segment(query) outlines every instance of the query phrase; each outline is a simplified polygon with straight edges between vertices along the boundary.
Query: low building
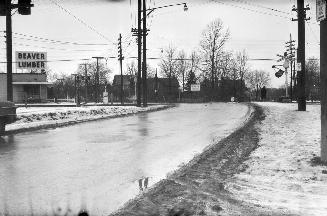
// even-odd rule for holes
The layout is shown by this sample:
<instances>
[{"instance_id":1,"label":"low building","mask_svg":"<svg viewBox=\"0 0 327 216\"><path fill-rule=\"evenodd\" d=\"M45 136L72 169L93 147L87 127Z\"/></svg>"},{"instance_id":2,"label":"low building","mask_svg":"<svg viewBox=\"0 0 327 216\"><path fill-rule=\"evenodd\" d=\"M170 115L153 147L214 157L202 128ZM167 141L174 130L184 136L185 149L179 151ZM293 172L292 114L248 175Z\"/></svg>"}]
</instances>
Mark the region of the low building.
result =
<instances>
[{"instance_id":1,"label":"low building","mask_svg":"<svg viewBox=\"0 0 327 216\"><path fill-rule=\"evenodd\" d=\"M42 73L13 73L13 102L18 103L22 103L26 100L33 102L45 102L47 98L47 87L53 83L47 82L47 78L46 74ZM0 73L0 101L7 101L7 73Z\"/></svg>"},{"instance_id":2,"label":"low building","mask_svg":"<svg viewBox=\"0 0 327 216\"><path fill-rule=\"evenodd\" d=\"M147 80L147 84L148 100L152 102L154 101L159 102L168 102L166 101L174 102L178 100L180 91L179 90L180 85L176 77L172 77L171 79L167 78L160 78L154 77L156 78L150 78Z\"/></svg>"},{"instance_id":3,"label":"low building","mask_svg":"<svg viewBox=\"0 0 327 216\"><path fill-rule=\"evenodd\" d=\"M133 75L123 75L123 86L124 98L130 98L134 96L135 94L135 76ZM115 75L113 80L112 87L112 92L114 96L115 100L119 100L120 96L121 88L121 75Z\"/></svg>"}]
</instances>

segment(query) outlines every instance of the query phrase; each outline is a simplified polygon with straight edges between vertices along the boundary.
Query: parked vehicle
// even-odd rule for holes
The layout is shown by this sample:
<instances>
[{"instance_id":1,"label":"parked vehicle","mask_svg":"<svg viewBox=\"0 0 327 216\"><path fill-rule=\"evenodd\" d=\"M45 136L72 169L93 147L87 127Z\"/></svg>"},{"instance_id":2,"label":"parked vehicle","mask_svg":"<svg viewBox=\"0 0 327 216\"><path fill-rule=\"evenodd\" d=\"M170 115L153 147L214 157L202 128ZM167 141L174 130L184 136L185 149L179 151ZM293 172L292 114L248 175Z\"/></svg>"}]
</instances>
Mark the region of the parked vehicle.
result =
<instances>
[{"instance_id":1,"label":"parked vehicle","mask_svg":"<svg viewBox=\"0 0 327 216\"><path fill-rule=\"evenodd\" d=\"M13 123L16 119L16 108L17 108L14 103L10 102L0 102L0 136L4 134L5 130L5 125L8 124Z\"/></svg>"}]
</instances>

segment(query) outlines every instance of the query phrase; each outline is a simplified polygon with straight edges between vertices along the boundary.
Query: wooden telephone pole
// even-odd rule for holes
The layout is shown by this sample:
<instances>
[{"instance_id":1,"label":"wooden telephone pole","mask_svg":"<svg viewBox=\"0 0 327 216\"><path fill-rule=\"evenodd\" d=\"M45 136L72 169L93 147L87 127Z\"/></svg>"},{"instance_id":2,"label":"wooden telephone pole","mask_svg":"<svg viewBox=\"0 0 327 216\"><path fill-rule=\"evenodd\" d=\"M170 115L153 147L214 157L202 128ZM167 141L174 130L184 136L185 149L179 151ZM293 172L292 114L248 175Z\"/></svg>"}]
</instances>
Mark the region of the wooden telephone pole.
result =
<instances>
[{"instance_id":1,"label":"wooden telephone pole","mask_svg":"<svg viewBox=\"0 0 327 216\"><path fill-rule=\"evenodd\" d=\"M14 9L18 9L18 13L22 15L30 15L31 13L31 8L35 5L31 4L31 0L19 1L18 0L18 4L13 4L12 5L11 0L1 0L0 7L0 16L6 16L6 38L7 70L7 100L9 101L13 101L13 95L12 74L12 16L11 11Z\"/></svg>"},{"instance_id":2,"label":"wooden telephone pole","mask_svg":"<svg viewBox=\"0 0 327 216\"><path fill-rule=\"evenodd\" d=\"M147 107L147 70L146 53L146 44L147 28L146 23L147 17L146 0L143 0L143 35L142 33L143 39L143 62L142 73L143 99L143 107Z\"/></svg>"},{"instance_id":3,"label":"wooden telephone pole","mask_svg":"<svg viewBox=\"0 0 327 216\"><path fill-rule=\"evenodd\" d=\"M318 2L322 4L322 8L326 11L322 11L324 15L324 17L320 22L320 79L321 86L320 84L321 98L321 159L322 161L327 163L327 85L326 87L327 79L327 33L326 4L326 0L325 0ZM317 4L317 8L318 10L318 6Z\"/></svg>"},{"instance_id":4,"label":"wooden telephone pole","mask_svg":"<svg viewBox=\"0 0 327 216\"><path fill-rule=\"evenodd\" d=\"M297 90L298 96L298 111L306 111L306 105L305 84L305 21L310 19L306 17L306 11L311 9L308 7L304 7L304 0L297 0L297 8L298 9L294 8L292 10L297 12L298 16L298 19L291 19L294 21L298 21L298 47L297 58L297 62L299 66L297 74L298 86Z\"/></svg>"},{"instance_id":5,"label":"wooden telephone pole","mask_svg":"<svg viewBox=\"0 0 327 216\"><path fill-rule=\"evenodd\" d=\"M121 78L120 81L120 98L121 104L122 106L124 102L123 101L124 96L123 79L123 75L122 62L124 58L122 52L122 44L121 42L122 38L121 34L119 34L118 45L118 58L120 65Z\"/></svg>"}]
</instances>

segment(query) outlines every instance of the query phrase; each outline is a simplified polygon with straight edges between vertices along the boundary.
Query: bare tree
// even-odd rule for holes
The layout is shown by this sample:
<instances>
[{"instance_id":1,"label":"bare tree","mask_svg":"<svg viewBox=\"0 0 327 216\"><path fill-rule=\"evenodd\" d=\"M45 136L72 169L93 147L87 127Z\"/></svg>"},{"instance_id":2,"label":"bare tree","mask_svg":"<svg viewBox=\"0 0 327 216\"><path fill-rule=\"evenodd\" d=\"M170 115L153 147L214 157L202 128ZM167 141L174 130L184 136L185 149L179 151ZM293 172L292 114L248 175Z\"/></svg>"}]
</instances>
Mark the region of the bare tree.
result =
<instances>
[{"instance_id":1,"label":"bare tree","mask_svg":"<svg viewBox=\"0 0 327 216\"><path fill-rule=\"evenodd\" d=\"M307 99L316 100L320 99L319 98L320 84L320 68L318 59L311 57L306 62L306 66L305 64L306 70L306 95Z\"/></svg>"},{"instance_id":2,"label":"bare tree","mask_svg":"<svg viewBox=\"0 0 327 216\"><path fill-rule=\"evenodd\" d=\"M184 50L180 50L177 57L176 68L177 66L177 77L179 81L182 85L182 88L184 92L185 83L185 80L188 75L188 68L190 67L189 63L186 59L186 54Z\"/></svg>"},{"instance_id":3,"label":"bare tree","mask_svg":"<svg viewBox=\"0 0 327 216\"><path fill-rule=\"evenodd\" d=\"M216 19L208 25L206 29L203 31L202 36L202 40L200 41L200 45L202 53L203 59L206 63L207 69L207 73L203 75L207 78L211 77L211 87L213 90L214 86L214 80L217 73L218 72L217 67L219 63L218 62L218 61L220 57L223 52L223 48L230 35L229 30L224 28L223 23L220 19ZM209 72L210 70L210 74L209 76Z\"/></svg>"},{"instance_id":4,"label":"bare tree","mask_svg":"<svg viewBox=\"0 0 327 216\"><path fill-rule=\"evenodd\" d=\"M232 71L234 71L235 63L234 57L232 52L227 51L227 52L222 53L220 60L221 78L222 79L231 79L232 75Z\"/></svg>"},{"instance_id":5,"label":"bare tree","mask_svg":"<svg viewBox=\"0 0 327 216\"><path fill-rule=\"evenodd\" d=\"M156 73L157 72L155 68L148 64L147 65L147 78L154 78Z\"/></svg>"},{"instance_id":6,"label":"bare tree","mask_svg":"<svg viewBox=\"0 0 327 216\"><path fill-rule=\"evenodd\" d=\"M177 65L176 57L177 55L177 48L172 45L170 45L164 49L163 50L163 55L160 63L159 64L160 69L161 69L162 76L165 77L171 78L172 77L177 77L177 69L176 71Z\"/></svg>"},{"instance_id":7,"label":"bare tree","mask_svg":"<svg viewBox=\"0 0 327 216\"><path fill-rule=\"evenodd\" d=\"M112 73L111 69L104 63L103 62L99 62L99 84L109 83L110 75ZM96 82L97 67L97 63L96 62L92 62L88 64L87 65L87 73L89 77L90 75L90 84L95 84ZM78 66L77 73L81 75L85 75L85 66L82 64Z\"/></svg>"},{"instance_id":8,"label":"bare tree","mask_svg":"<svg viewBox=\"0 0 327 216\"><path fill-rule=\"evenodd\" d=\"M256 95L256 100L258 100L259 92L260 89L265 86L269 85L270 81L270 75L268 72L261 70L256 70L252 71L249 71L246 76L245 78L247 84L250 89L255 91Z\"/></svg>"},{"instance_id":9,"label":"bare tree","mask_svg":"<svg viewBox=\"0 0 327 216\"><path fill-rule=\"evenodd\" d=\"M95 61L88 64L87 65L87 74L89 78L88 83L88 88L87 86L88 92L88 97L93 98L97 98L97 92L103 92L108 83L109 83L110 75L112 73L111 69L104 63L105 62L99 61L98 67L99 65L99 72L98 76L97 75L97 62ZM83 76L85 75L85 65L82 64L78 66L77 73ZM99 81L99 83L97 82L97 76ZM82 89L83 88L79 89L82 90Z\"/></svg>"},{"instance_id":10,"label":"bare tree","mask_svg":"<svg viewBox=\"0 0 327 216\"><path fill-rule=\"evenodd\" d=\"M132 63L127 64L127 75L137 75L138 69L136 64L135 61L130 62Z\"/></svg>"},{"instance_id":11,"label":"bare tree","mask_svg":"<svg viewBox=\"0 0 327 216\"><path fill-rule=\"evenodd\" d=\"M74 81L73 77L70 75L69 75L62 73L55 73L51 76L53 77L52 82L53 80L53 86L52 86L54 93L54 97L63 99L64 98L68 97L70 98L75 96Z\"/></svg>"},{"instance_id":12,"label":"bare tree","mask_svg":"<svg viewBox=\"0 0 327 216\"><path fill-rule=\"evenodd\" d=\"M244 49L242 52L237 52L236 55L236 67L240 81L240 89L241 93L243 89L243 84L244 78L246 74L249 70L248 62L249 58L248 55Z\"/></svg>"}]
</instances>

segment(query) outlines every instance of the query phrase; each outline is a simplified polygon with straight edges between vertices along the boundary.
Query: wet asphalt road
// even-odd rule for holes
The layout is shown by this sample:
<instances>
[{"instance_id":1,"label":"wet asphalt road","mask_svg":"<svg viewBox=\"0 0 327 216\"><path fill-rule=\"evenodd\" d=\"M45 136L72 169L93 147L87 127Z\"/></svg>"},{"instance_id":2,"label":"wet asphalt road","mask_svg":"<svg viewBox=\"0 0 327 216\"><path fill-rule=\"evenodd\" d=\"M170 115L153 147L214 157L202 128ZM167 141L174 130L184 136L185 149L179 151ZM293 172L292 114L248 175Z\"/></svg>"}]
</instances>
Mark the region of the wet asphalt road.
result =
<instances>
[{"instance_id":1,"label":"wet asphalt road","mask_svg":"<svg viewBox=\"0 0 327 216\"><path fill-rule=\"evenodd\" d=\"M1 201L0 213L21 214L49 213L56 212L63 215L70 208L74 214L82 208L87 208L92 215L104 215L118 209L126 201L140 193L138 179L149 177L149 186L162 179L170 172L178 168L181 164L186 163L208 146L215 143L232 132L245 120L248 109L247 105L228 103L214 103L212 104L183 104L173 109L150 113L144 113L133 116L85 123L67 127L19 134L0 138L0 197Z\"/></svg>"}]
</instances>

